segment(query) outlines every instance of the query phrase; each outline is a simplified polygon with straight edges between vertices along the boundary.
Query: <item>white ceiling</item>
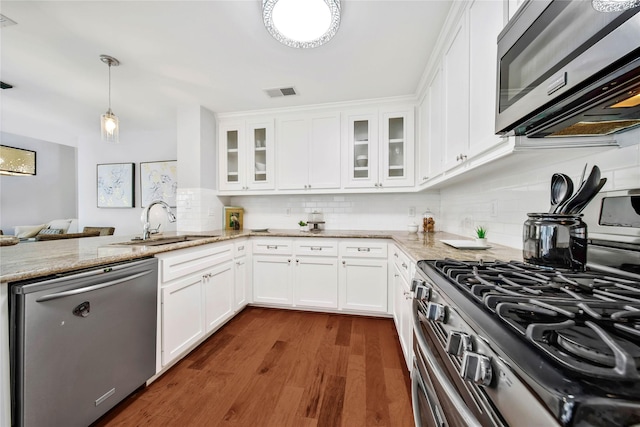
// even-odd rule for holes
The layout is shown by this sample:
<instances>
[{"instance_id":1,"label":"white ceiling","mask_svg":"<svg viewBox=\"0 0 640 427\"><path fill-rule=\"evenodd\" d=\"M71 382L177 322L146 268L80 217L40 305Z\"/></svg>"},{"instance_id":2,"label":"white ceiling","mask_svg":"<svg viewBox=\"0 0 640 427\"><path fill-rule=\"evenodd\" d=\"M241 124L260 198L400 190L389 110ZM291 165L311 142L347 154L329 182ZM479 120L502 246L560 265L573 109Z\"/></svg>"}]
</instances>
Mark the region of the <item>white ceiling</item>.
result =
<instances>
[{"instance_id":1,"label":"white ceiling","mask_svg":"<svg viewBox=\"0 0 640 427\"><path fill-rule=\"evenodd\" d=\"M0 124L2 131L64 143L99 132L99 116L108 108L108 67L98 59L101 53L120 59L121 65L112 69L112 109L121 121L122 133L175 129L176 109L181 105L201 105L215 112L230 112L367 99L414 94L453 0L376 1L342 0L342 19L339 31L329 44L315 49L301 50L285 47L271 37L262 24L261 0L193 1L1 1L0 12L18 24L0 29L0 79L15 86L0 93ZM300 95L286 98L269 98L262 89L293 85Z\"/></svg>"}]
</instances>

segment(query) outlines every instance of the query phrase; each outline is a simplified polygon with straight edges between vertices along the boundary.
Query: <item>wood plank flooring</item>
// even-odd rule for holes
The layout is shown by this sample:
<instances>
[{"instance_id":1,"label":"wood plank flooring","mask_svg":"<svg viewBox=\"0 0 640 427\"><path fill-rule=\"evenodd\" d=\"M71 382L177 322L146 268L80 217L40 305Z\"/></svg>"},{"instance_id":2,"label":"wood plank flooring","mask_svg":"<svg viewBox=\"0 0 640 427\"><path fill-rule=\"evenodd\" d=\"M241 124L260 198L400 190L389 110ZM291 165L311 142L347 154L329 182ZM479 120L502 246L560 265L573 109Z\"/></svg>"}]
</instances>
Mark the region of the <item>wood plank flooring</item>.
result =
<instances>
[{"instance_id":1,"label":"wood plank flooring","mask_svg":"<svg viewBox=\"0 0 640 427\"><path fill-rule=\"evenodd\" d=\"M405 367L393 320L354 316L248 307L171 369L149 386L134 393L95 423L93 427L138 426L263 426L273 427L380 426L396 427L413 426L409 374Z\"/></svg>"}]
</instances>

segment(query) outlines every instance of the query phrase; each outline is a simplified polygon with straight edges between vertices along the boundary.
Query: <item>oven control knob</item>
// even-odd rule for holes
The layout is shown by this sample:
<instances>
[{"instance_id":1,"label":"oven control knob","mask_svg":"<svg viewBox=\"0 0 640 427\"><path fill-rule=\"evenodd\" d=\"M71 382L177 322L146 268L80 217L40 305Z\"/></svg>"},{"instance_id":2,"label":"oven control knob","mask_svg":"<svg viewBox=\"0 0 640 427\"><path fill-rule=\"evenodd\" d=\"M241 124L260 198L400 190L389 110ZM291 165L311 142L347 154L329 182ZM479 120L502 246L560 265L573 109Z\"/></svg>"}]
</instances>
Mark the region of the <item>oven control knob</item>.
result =
<instances>
[{"instance_id":1,"label":"oven control knob","mask_svg":"<svg viewBox=\"0 0 640 427\"><path fill-rule=\"evenodd\" d=\"M484 355L467 351L463 355L461 370L461 375L463 379L477 384L486 386L490 385L492 378L492 370L490 360L490 358Z\"/></svg>"},{"instance_id":2,"label":"oven control knob","mask_svg":"<svg viewBox=\"0 0 640 427\"><path fill-rule=\"evenodd\" d=\"M456 356L462 356L466 352L470 352L472 349L471 340L471 336L466 333L458 331L452 331L449 335L447 339L446 350L449 354Z\"/></svg>"},{"instance_id":3,"label":"oven control knob","mask_svg":"<svg viewBox=\"0 0 640 427\"><path fill-rule=\"evenodd\" d=\"M414 290L414 294L416 299L424 301L429 301L431 297L431 289L429 286L423 285L417 285L415 289Z\"/></svg>"},{"instance_id":4,"label":"oven control knob","mask_svg":"<svg viewBox=\"0 0 640 427\"><path fill-rule=\"evenodd\" d=\"M423 280L413 278L411 284L411 291L415 291L418 287L422 287L426 286L426 282Z\"/></svg>"},{"instance_id":5,"label":"oven control knob","mask_svg":"<svg viewBox=\"0 0 640 427\"><path fill-rule=\"evenodd\" d=\"M426 318L433 321L437 322L446 323L446 307L441 304L429 302L426 308Z\"/></svg>"}]
</instances>

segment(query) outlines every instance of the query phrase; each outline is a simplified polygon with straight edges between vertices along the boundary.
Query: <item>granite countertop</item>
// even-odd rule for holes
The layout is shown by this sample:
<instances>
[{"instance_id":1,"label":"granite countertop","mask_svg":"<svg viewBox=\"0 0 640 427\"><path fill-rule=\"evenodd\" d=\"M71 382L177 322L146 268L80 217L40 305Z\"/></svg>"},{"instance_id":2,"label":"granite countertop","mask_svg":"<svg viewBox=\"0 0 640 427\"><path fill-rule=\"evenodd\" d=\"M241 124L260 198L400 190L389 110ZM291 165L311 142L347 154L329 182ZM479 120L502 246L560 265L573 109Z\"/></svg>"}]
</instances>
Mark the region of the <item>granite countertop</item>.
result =
<instances>
[{"instance_id":1,"label":"granite countertop","mask_svg":"<svg viewBox=\"0 0 640 427\"><path fill-rule=\"evenodd\" d=\"M458 250L439 241L443 239L460 239L460 236L442 232L430 233L409 233L405 231L334 230L326 230L319 233L301 232L297 230L270 230L266 232L212 230L208 232L180 232L166 233L152 238L180 236L184 235L205 237L201 239L155 246L141 245L127 245L135 236L107 236L32 242L22 242L16 245L0 247L0 282L8 282L39 277L76 270L147 257L164 252L250 236L271 237L354 238L375 238L392 239L408 255L415 260L451 258L462 260L521 260L522 255L521 251L513 248L490 244L491 248L484 250Z\"/></svg>"}]
</instances>

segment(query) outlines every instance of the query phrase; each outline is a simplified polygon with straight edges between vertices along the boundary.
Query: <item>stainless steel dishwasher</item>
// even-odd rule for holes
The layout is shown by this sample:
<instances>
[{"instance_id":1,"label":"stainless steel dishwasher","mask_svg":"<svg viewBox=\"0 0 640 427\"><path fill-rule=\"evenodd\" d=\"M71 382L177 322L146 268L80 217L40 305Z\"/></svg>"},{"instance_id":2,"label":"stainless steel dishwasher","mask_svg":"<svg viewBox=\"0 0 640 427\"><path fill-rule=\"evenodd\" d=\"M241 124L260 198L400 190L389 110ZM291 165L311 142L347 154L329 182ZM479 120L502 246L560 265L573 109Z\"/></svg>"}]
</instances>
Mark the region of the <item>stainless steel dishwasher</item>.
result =
<instances>
[{"instance_id":1,"label":"stainless steel dishwasher","mask_svg":"<svg viewBox=\"0 0 640 427\"><path fill-rule=\"evenodd\" d=\"M12 422L14 426L88 426L129 394L145 383L155 372L157 292L157 259L146 259L33 281L11 283L10 315L11 319L10 341L12 360Z\"/></svg>"}]
</instances>

